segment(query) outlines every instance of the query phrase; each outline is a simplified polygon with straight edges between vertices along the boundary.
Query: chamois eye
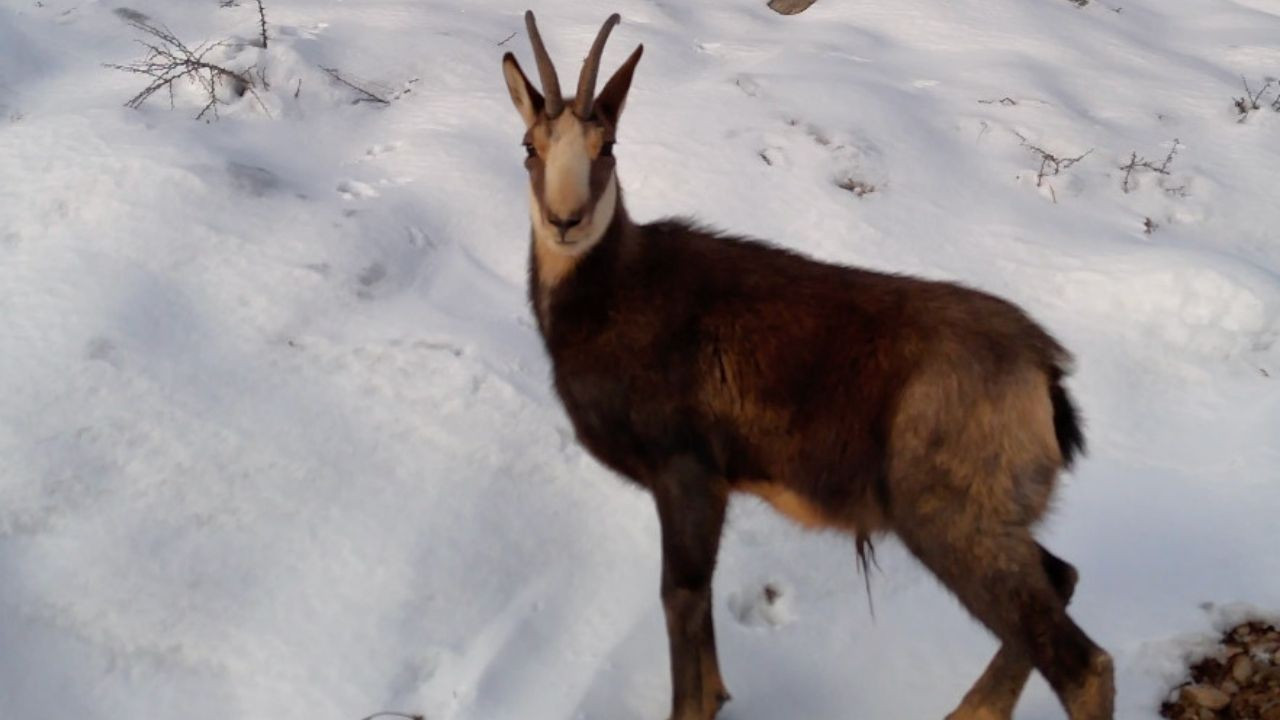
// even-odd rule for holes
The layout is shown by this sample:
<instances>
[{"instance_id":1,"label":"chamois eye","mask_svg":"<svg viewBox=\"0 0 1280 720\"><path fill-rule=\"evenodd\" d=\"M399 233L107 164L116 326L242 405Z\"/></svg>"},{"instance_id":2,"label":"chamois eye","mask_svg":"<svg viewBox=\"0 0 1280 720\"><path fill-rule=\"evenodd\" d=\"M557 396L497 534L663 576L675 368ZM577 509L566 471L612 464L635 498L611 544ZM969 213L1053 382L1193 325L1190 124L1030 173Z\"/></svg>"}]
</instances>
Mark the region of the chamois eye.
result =
<instances>
[{"instance_id":1,"label":"chamois eye","mask_svg":"<svg viewBox=\"0 0 1280 720\"><path fill-rule=\"evenodd\" d=\"M533 158L537 156L537 152L533 144L529 143L524 145L528 158Z\"/></svg>"},{"instance_id":2,"label":"chamois eye","mask_svg":"<svg viewBox=\"0 0 1280 720\"><path fill-rule=\"evenodd\" d=\"M607 141L603 143L599 152L599 156L604 157L611 157L613 154L614 141Z\"/></svg>"}]
</instances>

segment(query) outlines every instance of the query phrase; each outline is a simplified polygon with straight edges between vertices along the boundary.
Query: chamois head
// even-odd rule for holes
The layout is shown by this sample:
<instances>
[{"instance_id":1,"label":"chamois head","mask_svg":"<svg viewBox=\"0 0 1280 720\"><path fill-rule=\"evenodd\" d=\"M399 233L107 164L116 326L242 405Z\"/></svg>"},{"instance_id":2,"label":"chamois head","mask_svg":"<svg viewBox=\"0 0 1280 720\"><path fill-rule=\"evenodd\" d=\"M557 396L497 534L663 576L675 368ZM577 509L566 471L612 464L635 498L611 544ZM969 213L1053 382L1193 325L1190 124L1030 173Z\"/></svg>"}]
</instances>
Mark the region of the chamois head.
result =
<instances>
[{"instance_id":1,"label":"chamois head","mask_svg":"<svg viewBox=\"0 0 1280 720\"><path fill-rule=\"evenodd\" d=\"M582 66L576 96L565 100L561 94L557 74L538 31L532 11L526 11L525 19L544 93L539 93L523 72L510 51L503 57L503 72L513 103L527 126L523 141L527 154L525 165L530 175L531 217L535 241L545 250L568 255L579 255L600 240L615 213L618 191L612 149L622 108L643 46L638 47L595 96L595 87L602 51L608 35L621 18L616 14L611 15L601 28Z\"/></svg>"}]
</instances>

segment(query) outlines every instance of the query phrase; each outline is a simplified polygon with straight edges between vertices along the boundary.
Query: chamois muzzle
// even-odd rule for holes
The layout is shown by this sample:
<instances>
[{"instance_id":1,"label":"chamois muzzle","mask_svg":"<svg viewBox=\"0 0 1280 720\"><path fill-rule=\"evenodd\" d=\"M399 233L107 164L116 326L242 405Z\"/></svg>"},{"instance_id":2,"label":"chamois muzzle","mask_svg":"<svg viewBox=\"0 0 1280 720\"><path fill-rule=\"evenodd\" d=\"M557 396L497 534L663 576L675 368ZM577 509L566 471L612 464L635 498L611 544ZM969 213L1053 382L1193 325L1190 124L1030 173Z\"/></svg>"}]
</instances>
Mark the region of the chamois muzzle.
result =
<instances>
[{"instance_id":1,"label":"chamois muzzle","mask_svg":"<svg viewBox=\"0 0 1280 720\"><path fill-rule=\"evenodd\" d=\"M582 222L582 215L577 215L566 218L562 218L548 213L548 222L560 231L562 238L566 235L569 230L577 226Z\"/></svg>"}]
</instances>

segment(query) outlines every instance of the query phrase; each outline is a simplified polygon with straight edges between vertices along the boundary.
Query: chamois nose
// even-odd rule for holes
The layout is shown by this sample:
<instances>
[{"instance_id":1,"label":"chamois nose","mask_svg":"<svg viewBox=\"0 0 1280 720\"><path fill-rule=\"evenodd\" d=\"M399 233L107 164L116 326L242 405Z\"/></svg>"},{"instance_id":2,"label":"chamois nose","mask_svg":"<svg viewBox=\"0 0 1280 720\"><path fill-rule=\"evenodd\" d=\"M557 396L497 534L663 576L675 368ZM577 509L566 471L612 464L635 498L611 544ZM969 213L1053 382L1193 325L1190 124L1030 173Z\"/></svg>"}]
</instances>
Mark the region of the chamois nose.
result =
<instances>
[{"instance_id":1,"label":"chamois nose","mask_svg":"<svg viewBox=\"0 0 1280 720\"><path fill-rule=\"evenodd\" d=\"M561 218L552 214L548 214L548 222L560 230L562 237L571 229L581 223L582 217L578 215L566 218Z\"/></svg>"}]
</instances>

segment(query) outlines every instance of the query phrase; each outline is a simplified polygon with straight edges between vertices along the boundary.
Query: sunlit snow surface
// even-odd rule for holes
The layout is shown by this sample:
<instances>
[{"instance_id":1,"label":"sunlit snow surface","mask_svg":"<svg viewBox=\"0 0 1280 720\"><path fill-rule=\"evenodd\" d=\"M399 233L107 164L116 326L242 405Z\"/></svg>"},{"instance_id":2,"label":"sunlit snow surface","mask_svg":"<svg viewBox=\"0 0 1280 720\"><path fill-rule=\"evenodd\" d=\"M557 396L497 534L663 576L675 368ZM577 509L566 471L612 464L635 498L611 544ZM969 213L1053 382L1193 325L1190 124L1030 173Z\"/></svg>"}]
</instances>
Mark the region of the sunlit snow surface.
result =
<instances>
[{"instance_id":1,"label":"sunlit snow surface","mask_svg":"<svg viewBox=\"0 0 1280 720\"><path fill-rule=\"evenodd\" d=\"M499 56L510 48L531 66L519 4L494 0L268 0L269 49L243 45L258 34L254 2L222 9L215 0L0 0L0 719L354 720L384 708L424 713L433 720L660 720L669 702L656 521L649 498L603 471L579 449L548 385L548 367L525 301L527 214L520 122L500 78ZM756 0L545 0L534 7L568 87L599 23L615 9L624 16L604 59L607 73L640 41L646 45L616 147L623 189L637 220L683 213L834 261L961 281L1020 302L1078 355L1072 388L1087 416L1092 453L1064 483L1044 541L1082 571L1072 613L1118 660L1119 718L1150 718L1185 654L1230 614L1280 611L1280 116L1267 103L1240 123L1231 100L1280 72L1280 6L1270 0L1109 0L1080 8L1065 0L821 0L805 14L783 19ZM733 719L942 718L979 674L995 642L893 541L881 545L871 618L849 541L796 529L753 500L734 503L716 580L716 618ZM192 87L126 110L144 79L103 67L143 56L120 7L145 15L190 43L232 39L210 57L239 69L258 64L271 88L219 109L220 122L194 122L202 104ZM1020 707L1020 719L1063 717L1045 684L1035 681ZM1122 187L1131 152L1158 165L1179 142L1166 176L1143 169ZM1042 160L1029 146L1078 162L1037 182ZM394 101L363 104L322 67ZM766 583L779 593L777 608L758 606Z\"/></svg>"}]
</instances>

